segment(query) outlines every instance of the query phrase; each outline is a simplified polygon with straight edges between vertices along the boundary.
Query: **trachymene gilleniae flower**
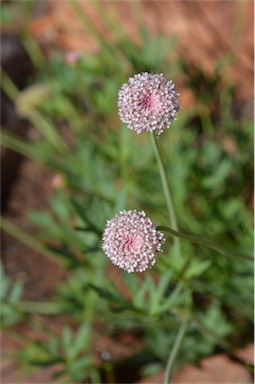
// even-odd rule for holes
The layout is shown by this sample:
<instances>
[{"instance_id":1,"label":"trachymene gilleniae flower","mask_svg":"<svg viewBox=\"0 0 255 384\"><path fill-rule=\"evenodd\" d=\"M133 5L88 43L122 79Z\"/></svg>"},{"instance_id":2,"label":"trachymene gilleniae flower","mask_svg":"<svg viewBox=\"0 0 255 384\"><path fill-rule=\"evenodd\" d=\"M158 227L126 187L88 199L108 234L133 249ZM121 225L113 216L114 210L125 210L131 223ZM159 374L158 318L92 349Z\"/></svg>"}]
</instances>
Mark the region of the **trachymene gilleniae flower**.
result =
<instances>
[{"instance_id":1,"label":"trachymene gilleniae flower","mask_svg":"<svg viewBox=\"0 0 255 384\"><path fill-rule=\"evenodd\" d=\"M135 210L130 210L128 211L122 211L112 219L107 221L105 230L103 234L103 244L102 246L103 250L110 259L114 265L124 269L129 272L133 272L135 271L142 272L154 265L155 261L154 255L161 251L161 246L165 241L163 234L156 230L156 225L152 223L151 219L146 216L145 211L138 212Z\"/></svg>"},{"instance_id":2,"label":"trachymene gilleniae flower","mask_svg":"<svg viewBox=\"0 0 255 384\"><path fill-rule=\"evenodd\" d=\"M172 81L170 81L164 78L163 74L150 74L145 72L143 73L134 75L133 77L129 78L128 82L122 85L118 95L118 107L120 119L127 125L129 129L133 130L137 133L146 132L153 132L159 135L163 132L163 130L169 127L176 118L176 113L180 110L179 98L179 93L175 91L175 86Z\"/></svg>"}]
</instances>

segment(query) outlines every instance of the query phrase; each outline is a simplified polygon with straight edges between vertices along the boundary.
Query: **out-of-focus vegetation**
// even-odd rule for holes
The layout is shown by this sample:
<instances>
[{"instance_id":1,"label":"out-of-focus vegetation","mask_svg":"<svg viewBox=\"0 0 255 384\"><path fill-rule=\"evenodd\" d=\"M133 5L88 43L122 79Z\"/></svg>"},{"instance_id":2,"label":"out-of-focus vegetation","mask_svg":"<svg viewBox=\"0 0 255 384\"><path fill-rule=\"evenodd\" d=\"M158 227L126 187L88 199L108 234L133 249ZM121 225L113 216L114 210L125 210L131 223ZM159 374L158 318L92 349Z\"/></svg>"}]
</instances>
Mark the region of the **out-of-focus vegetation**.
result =
<instances>
[{"instance_id":1,"label":"out-of-focus vegetation","mask_svg":"<svg viewBox=\"0 0 255 384\"><path fill-rule=\"evenodd\" d=\"M194 68L176 54L176 40L160 36L152 37L144 25L140 25L140 44L131 41L122 30L116 29L117 40L114 44L99 38L100 50L95 53L82 53L74 63L70 64L61 52L52 52L49 58L40 60L40 67L23 92L14 91L6 77L2 76L2 87L12 98L20 115L28 119L38 133L36 141L30 142L24 138L16 137L3 130L2 135L3 145L51 168L60 182L44 211L29 211L28 217L38 229L37 239L32 239L25 233L26 242L35 248L35 241L44 257L53 257L62 263L67 272L67 279L60 284L50 302L36 303L22 302L22 285L12 281L2 272L2 326L8 331L15 323L25 320L35 327L34 314L45 314L55 316L66 315L66 324L58 334L45 330L45 341L27 341L19 355L20 364L25 367L57 365L55 379L61 376L61 381L74 382L90 379L94 383L100 382L102 368L93 362L93 341L105 334L120 334L125 330L141 337L144 346L138 354L133 356L135 366L139 366L140 374L148 375L164 368L181 319L186 316L185 309L188 303L192 317L176 366L196 360L217 350L229 351L252 340L253 310L253 267L250 261L223 256L212 250L181 242L183 258L179 259L172 251L172 239L168 240L153 270L140 274L129 274L120 270L121 279L126 288L126 295L122 294L117 283L109 277L110 263L101 250L101 235L106 221L123 209L143 210L159 225L167 225L167 215L156 163L147 135L136 135L120 123L117 111L117 94L122 83L135 73L143 71L162 73L182 88L191 90L196 102L191 108L182 108L175 123L162 136L160 140L180 231L209 237L228 248L247 252L253 248L252 210L251 205L253 169L253 121L244 114L235 112L235 85L224 75L229 62L222 57L210 76L200 67ZM21 231L3 219L3 228L22 241ZM39 49L34 41L28 52L35 58ZM3 16L12 15L7 5L3 6Z\"/></svg>"}]
</instances>

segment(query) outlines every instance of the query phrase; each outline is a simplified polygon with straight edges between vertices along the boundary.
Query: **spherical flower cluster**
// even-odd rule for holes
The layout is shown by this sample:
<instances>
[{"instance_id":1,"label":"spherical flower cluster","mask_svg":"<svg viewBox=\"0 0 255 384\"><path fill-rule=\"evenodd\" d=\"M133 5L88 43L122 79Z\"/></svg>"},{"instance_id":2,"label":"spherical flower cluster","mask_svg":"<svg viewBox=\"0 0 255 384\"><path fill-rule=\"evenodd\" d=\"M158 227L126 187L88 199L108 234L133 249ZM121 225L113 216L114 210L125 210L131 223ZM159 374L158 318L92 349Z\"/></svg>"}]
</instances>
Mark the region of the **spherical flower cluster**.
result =
<instances>
[{"instance_id":1,"label":"spherical flower cluster","mask_svg":"<svg viewBox=\"0 0 255 384\"><path fill-rule=\"evenodd\" d=\"M146 216L145 212L138 212L135 210L131 210L127 211L122 211L112 219L107 221L106 227L102 237L103 243L102 247L107 256L111 259L112 263L117 266L124 269L129 272L142 272L154 265L155 261L154 254L161 251L161 246L165 240L163 234L156 230L156 225L152 223L151 219Z\"/></svg>"},{"instance_id":2,"label":"spherical flower cluster","mask_svg":"<svg viewBox=\"0 0 255 384\"><path fill-rule=\"evenodd\" d=\"M170 127L172 121L176 120L175 114L180 110L179 98L179 93L175 91L175 86L172 82L164 78L163 74L150 74L145 72L143 73L134 75L134 77L129 78L128 82L122 85L118 95L118 107L120 119L127 125L129 129L133 130L137 133L146 132L154 132L159 135L165 129Z\"/></svg>"}]
</instances>

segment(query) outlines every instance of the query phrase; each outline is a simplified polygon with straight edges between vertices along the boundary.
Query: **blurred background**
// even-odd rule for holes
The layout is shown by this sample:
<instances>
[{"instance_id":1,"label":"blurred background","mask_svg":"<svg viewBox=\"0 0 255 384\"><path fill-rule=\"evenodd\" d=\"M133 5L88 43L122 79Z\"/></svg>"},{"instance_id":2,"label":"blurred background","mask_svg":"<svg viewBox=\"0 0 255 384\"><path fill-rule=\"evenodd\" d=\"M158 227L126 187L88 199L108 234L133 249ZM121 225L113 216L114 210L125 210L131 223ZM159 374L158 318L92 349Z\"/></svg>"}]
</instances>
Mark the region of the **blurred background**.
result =
<instances>
[{"instance_id":1,"label":"blurred background","mask_svg":"<svg viewBox=\"0 0 255 384\"><path fill-rule=\"evenodd\" d=\"M116 105L118 89L134 73L143 72L162 73L174 82L180 94L181 108L178 119L164 135L162 145L180 229L187 233L201 234L217 239L225 246L242 250L253 249L253 130L254 6L252 1L239 0L227 1L12 1L2 0L1 5L1 107L2 141L1 154L2 254L1 281L2 311L2 383L100 382L162 382L162 374L176 329L176 322L165 313L146 324L147 308L142 308L144 317L133 317L104 292L89 289L91 284L107 288L109 280L113 281L117 292L129 302L132 294L120 271L109 265L100 249L100 237L105 221L121 209L145 209L157 223L164 224L167 218L153 154L147 136L137 136L120 124ZM174 382L223 382L252 382L253 346L253 272L250 264L231 261L206 250L201 253L211 264L203 264L196 248L184 244L184 250L198 262L186 279L193 292L194 306L205 323L219 332L218 337L227 340L231 347L225 348L223 343L202 338L196 329L190 331L177 366ZM181 267L169 252L169 264L159 266L155 271L156 280L169 268L173 269L173 282ZM85 232L72 230L75 226L88 228ZM160 327L162 319L169 325ZM195 364L201 362L200 369Z\"/></svg>"}]
</instances>

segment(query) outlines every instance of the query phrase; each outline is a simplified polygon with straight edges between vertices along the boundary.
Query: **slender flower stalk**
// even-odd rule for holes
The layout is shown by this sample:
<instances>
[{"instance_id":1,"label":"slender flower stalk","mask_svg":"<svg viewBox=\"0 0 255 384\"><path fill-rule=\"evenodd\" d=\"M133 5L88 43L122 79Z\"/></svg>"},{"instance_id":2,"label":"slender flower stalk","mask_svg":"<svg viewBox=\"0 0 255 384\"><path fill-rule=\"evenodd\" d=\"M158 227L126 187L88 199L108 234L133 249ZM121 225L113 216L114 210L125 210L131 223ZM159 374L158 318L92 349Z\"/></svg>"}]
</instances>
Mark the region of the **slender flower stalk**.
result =
<instances>
[{"instance_id":1,"label":"slender flower stalk","mask_svg":"<svg viewBox=\"0 0 255 384\"><path fill-rule=\"evenodd\" d=\"M180 349L185 333L188 327L189 321L188 319L184 319L180 327L175 340L174 345L169 356L166 368L165 375L164 384L169 384L171 376L173 365L174 362Z\"/></svg>"},{"instance_id":2,"label":"slender flower stalk","mask_svg":"<svg viewBox=\"0 0 255 384\"><path fill-rule=\"evenodd\" d=\"M130 78L127 83L123 84L118 94L118 110L121 121L127 124L128 128L135 131L138 135L142 132L150 132L153 147L157 160L164 194L166 201L171 226L178 231L178 227L171 196L168 185L165 171L158 146L154 135L160 135L166 129L167 129L176 118L176 113L180 110L179 94L176 90L173 82L168 80L161 74L152 74L146 72L137 74ZM181 255L179 238L175 238L174 244L177 254Z\"/></svg>"},{"instance_id":3,"label":"slender flower stalk","mask_svg":"<svg viewBox=\"0 0 255 384\"><path fill-rule=\"evenodd\" d=\"M45 246L38 240L32 236L25 232L20 229L10 221L4 217L0 217L0 225L1 229L2 229L11 236L30 248L54 261L60 262L61 259L52 251Z\"/></svg>"},{"instance_id":4,"label":"slender flower stalk","mask_svg":"<svg viewBox=\"0 0 255 384\"><path fill-rule=\"evenodd\" d=\"M170 192L168 185L167 178L164 166L161 157L159 148L154 134L150 133L152 145L154 150L157 161L161 179L164 194L166 201L170 223L171 227L175 230L178 231L178 226L177 222L174 208ZM180 243L179 238L175 237L174 240L174 244L177 254L177 255L181 255Z\"/></svg>"},{"instance_id":5,"label":"slender flower stalk","mask_svg":"<svg viewBox=\"0 0 255 384\"><path fill-rule=\"evenodd\" d=\"M217 243L211 240L198 236L184 234L170 228L163 226L158 226L157 229L161 231L170 233L173 237L180 239L181 239L200 245L205 246L214 250L220 253L225 256L242 258L247 260L252 261L255 259L247 253L235 251L226 249Z\"/></svg>"}]
</instances>

